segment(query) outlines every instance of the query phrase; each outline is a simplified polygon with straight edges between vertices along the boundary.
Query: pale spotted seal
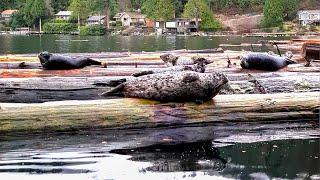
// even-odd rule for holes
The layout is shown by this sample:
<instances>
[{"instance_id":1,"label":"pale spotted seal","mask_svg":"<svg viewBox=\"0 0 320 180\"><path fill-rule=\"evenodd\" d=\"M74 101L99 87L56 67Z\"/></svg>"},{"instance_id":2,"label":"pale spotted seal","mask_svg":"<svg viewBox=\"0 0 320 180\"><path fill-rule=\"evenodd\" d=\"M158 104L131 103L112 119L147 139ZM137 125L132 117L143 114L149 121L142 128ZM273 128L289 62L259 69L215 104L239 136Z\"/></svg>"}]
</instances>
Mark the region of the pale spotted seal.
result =
<instances>
[{"instance_id":1,"label":"pale spotted seal","mask_svg":"<svg viewBox=\"0 0 320 180\"><path fill-rule=\"evenodd\" d=\"M189 71L183 71L185 72L168 73L154 74L138 77L131 80L123 83L119 85L110 91L106 92L101 95L106 96L112 96L116 95L120 96L138 98L142 98L156 100L166 102L191 102L189 101L199 102L211 100L214 96L218 94L223 85L229 81L224 74L216 72L210 73L200 73Z\"/></svg>"},{"instance_id":2,"label":"pale spotted seal","mask_svg":"<svg viewBox=\"0 0 320 180\"><path fill-rule=\"evenodd\" d=\"M172 54L164 54L159 57L167 64L167 66L190 65L196 64L199 63L208 64L212 63L210 61L202 57L196 57L198 56L190 57L186 57L176 56Z\"/></svg>"}]
</instances>

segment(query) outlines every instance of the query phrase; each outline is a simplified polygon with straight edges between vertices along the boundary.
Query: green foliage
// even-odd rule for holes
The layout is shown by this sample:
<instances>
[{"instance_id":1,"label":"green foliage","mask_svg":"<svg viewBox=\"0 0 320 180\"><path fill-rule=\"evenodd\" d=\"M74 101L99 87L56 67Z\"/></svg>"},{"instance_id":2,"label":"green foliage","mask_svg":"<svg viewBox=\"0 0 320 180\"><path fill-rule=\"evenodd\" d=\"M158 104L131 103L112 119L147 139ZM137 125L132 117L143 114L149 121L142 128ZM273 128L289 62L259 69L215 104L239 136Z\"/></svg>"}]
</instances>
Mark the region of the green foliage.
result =
<instances>
[{"instance_id":1,"label":"green foliage","mask_svg":"<svg viewBox=\"0 0 320 180\"><path fill-rule=\"evenodd\" d=\"M142 12L147 15L148 18L153 19L157 19L156 11L157 11L156 5L158 2L158 0L147 0L143 3L142 8Z\"/></svg>"},{"instance_id":2,"label":"green foliage","mask_svg":"<svg viewBox=\"0 0 320 180\"><path fill-rule=\"evenodd\" d=\"M69 8L70 11L73 11L73 16L78 17L79 15L80 19L80 20L84 20L87 19L88 16L90 12L90 9L88 5L89 5L87 0L71 0L71 2Z\"/></svg>"},{"instance_id":3,"label":"green foliage","mask_svg":"<svg viewBox=\"0 0 320 180\"><path fill-rule=\"evenodd\" d=\"M75 24L71 23L45 23L43 26L43 31L46 33L53 33L55 34L60 33L67 34L71 32L77 31L77 26Z\"/></svg>"},{"instance_id":4,"label":"green foliage","mask_svg":"<svg viewBox=\"0 0 320 180\"><path fill-rule=\"evenodd\" d=\"M156 6L157 9L156 14L157 19L166 21L167 20L172 19L174 16L174 11L175 13L174 6L172 0L159 0Z\"/></svg>"},{"instance_id":5,"label":"green foliage","mask_svg":"<svg viewBox=\"0 0 320 180\"><path fill-rule=\"evenodd\" d=\"M100 36L105 34L106 32L106 28L104 26L100 25L93 25L91 26L84 26L80 27L80 35L85 35Z\"/></svg>"},{"instance_id":6,"label":"green foliage","mask_svg":"<svg viewBox=\"0 0 320 180\"><path fill-rule=\"evenodd\" d=\"M54 13L56 13L63 10L66 10L70 4L70 1L68 0L51 0L51 4L54 10Z\"/></svg>"},{"instance_id":7,"label":"green foliage","mask_svg":"<svg viewBox=\"0 0 320 180\"><path fill-rule=\"evenodd\" d=\"M22 12L21 11L17 11L19 12L14 13L9 23L9 25L12 29L16 30L14 29L22 27L26 26L24 19L24 16Z\"/></svg>"},{"instance_id":8,"label":"green foliage","mask_svg":"<svg viewBox=\"0 0 320 180\"><path fill-rule=\"evenodd\" d=\"M299 1L300 0L267 0L264 7L264 17L262 23L263 27L272 27L281 26L284 20L291 20L295 18L298 9Z\"/></svg>"},{"instance_id":9,"label":"green foliage","mask_svg":"<svg viewBox=\"0 0 320 180\"><path fill-rule=\"evenodd\" d=\"M143 4L142 9L143 13L147 15L148 18L158 20L163 20L165 21L173 18L175 10L174 8L173 1L171 0L146 0Z\"/></svg>"},{"instance_id":10,"label":"green foliage","mask_svg":"<svg viewBox=\"0 0 320 180\"><path fill-rule=\"evenodd\" d=\"M205 31L212 31L216 30L220 28L220 24L214 19L213 15L205 1L206 0L189 0L185 7L183 15L183 17L188 18L200 18L201 20L201 24L200 28Z\"/></svg>"}]
</instances>

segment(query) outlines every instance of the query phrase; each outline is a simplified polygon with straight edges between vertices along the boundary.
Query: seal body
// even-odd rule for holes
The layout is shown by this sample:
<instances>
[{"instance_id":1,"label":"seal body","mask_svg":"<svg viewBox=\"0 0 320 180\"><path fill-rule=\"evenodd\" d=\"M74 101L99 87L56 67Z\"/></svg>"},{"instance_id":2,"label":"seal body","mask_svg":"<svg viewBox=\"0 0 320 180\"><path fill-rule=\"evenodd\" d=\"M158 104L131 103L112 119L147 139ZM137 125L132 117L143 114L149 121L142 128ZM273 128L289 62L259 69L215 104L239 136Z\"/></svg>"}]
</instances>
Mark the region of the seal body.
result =
<instances>
[{"instance_id":1,"label":"seal body","mask_svg":"<svg viewBox=\"0 0 320 180\"><path fill-rule=\"evenodd\" d=\"M241 62L240 64L243 69L254 69L270 71L275 71L287 66L287 65L297 63L287 58L289 57L281 57L276 55L272 55L263 53L252 53L245 55L240 58Z\"/></svg>"},{"instance_id":2,"label":"seal body","mask_svg":"<svg viewBox=\"0 0 320 180\"><path fill-rule=\"evenodd\" d=\"M204 73L206 68L206 65L199 63L200 64L189 65L175 66L164 68L157 69L148 71L143 71L132 74L135 77L137 77L150 74L163 73L172 72L172 73L184 71L192 71L202 73Z\"/></svg>"},{"instance_id":3,"label":"seal body","mask_svg":"<svg viewBox=\"0 0 320 180\"><path fill-rule=\"evenodd\" d=\"M172 54L164 54L159 57L168 65L166 66L172 66L187 65L191 65L199 63L207 64L206 65L211 63L210 61L204 58L195 56L193 57L184 57L176 56Z\"/></svg>"},{"instance_id":4,"label":"seal body","mask_svg":"<svg viewBox=\"0 0 320 180\"><path fill-rule=\"evenodd\" d=\"M43 68L43 69L52 70L60 70L77 69L92 65L101 65L102 63L98 61L96 61L86 57L73 57L58 55L54 55L50 53L46 52L43 52L39 54L38 57Z\"/></svg>"},{"instance_id":5,"label":"seal body","mask_svg":"<svg viewBox=\"0 0 320 180\"><path fill-rule=\"evenodd\" d=\"M139 77L129 81L121 84L112 90L108 92L101 94L105 96L118 95L122 95L126 97L141 98L156 100L164 102L186 102L195 101L193 102L206 101L211 100L214 96L218 94L223 85L229 81L224 74L220 73L200 73L189 71L185 71L183 72L169 73L153 74Z\"/></svg>"}]
</instances>

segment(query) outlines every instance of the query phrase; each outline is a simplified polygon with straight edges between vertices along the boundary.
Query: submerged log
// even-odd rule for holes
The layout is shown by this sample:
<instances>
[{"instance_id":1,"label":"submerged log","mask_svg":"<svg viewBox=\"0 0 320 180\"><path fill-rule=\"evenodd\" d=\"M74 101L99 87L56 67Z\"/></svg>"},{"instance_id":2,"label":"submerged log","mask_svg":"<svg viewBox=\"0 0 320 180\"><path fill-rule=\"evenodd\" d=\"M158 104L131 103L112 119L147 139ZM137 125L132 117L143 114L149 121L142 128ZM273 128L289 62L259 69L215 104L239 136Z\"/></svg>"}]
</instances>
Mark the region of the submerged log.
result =
<instances>
[{"instance_id":1,"label":"submerged log","mask_svg":"<svg viewBox=\"0 0 320 180\"><path fill-rule=\"evenodd\" d=\"M0 102L23 103L37 103L50 101L73 100L90 100L103 99L99 94L110 90L113 87L107 86L112 81L122 79L130 80L135 77L120 76L112 77L105 77L58 77L36 78L4 78L0 79ZM255 80L265 89L266 93L295 92L305 92L320 91L320 73L262 73L258 74L254 74L253 77L249 77L248 74L226 74L230 82L220 91L220 94L247 94L262 93L256 83L251 80ZM117 97L109 97L113 99Z\"/></svg>"},{"instance_id":2,"label":"submerged log","mask_svg":"<svg viewBox=\"0 0 320 180\"><path fill-rule=\"evenodd\" d=\"M192 103L168 103L164 104L153 101L138 99L121 99L86 101L70 101L52 102L36 104L16 104L0 103L0 133L15 132L39 132L62 131L93 129L103 128L114 129L125 129L136 128L138 129L156 127L205 125L220 122L243 122L290 121L318 120L318 115L314 110L320 106L319 92L310 92L306 93L288 93L270 94L230 95L218 95L211 101L200 105Z\"/></svg>"}]
</instances>

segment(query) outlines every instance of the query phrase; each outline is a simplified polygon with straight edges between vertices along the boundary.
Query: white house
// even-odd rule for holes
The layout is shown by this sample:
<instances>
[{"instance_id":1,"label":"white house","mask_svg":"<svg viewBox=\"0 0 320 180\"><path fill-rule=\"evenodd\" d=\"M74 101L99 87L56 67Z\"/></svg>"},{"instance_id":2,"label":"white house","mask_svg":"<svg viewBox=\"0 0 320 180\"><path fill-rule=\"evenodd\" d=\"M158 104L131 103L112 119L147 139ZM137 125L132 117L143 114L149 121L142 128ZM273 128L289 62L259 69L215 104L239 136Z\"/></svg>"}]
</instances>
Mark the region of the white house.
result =
<instances>
[{"instance_id":1,"label":"white house","mask_svg":"<svg viewBox=\"0 0 320 180\"><path fill-rule=\"evenodd\" d=\"M303 26L309 25L312 24L319 24L320 22L320 10L306 10L302 11L299 11L298 14L299 23Z\"/></svg>"},{"instance_id":2,"label":"white house","mask_svg":"<svg viewBox=\"0 0 320 180\"><path fill-rule=\"evenodd\" d=\"M113 18L117 21L121 21L123 26L127 26L126 27L133 25L143 25L145 24L145 20L146 16L138 12L120 12L122 13L117 13Z\"/></svg>"},{"instance_id":3,"label":"white house","mask_svg":"<svg viewBox=\"0 0 320 180\"><path fill-rule=\"evenodd\" d=\"M99 25L104 24L106 16L102 15L98 16L90 16L87 20L87 25Z\"/></svg>"},{"instance_id":4,"label":"white house","mask_svg":"<svg viewBox=\"0 0 320 180\"><path fill-rule=\"evenodd\" d=\"M165 21L156 21L155 26L156 29L158 33L162 33L164 31L171 33L178 34L184 34L192 32L196 32L198 29L198 28L196 24L196 19L180 18L175 18L175 19L164 22ZM198 19L198 23L201 23L201 19Z\"/></svg>"},{"instance_id":5,"label":"white house","mask_svg":"<svg viewBox=\"0 0 320 180\"><path fill-rule=\"evenodd\" d=\"M8 20L9 22L11 18L14 13L18 11L19 10L6 10L1 13L1 17L3 20L8 22Z\"/></svg>"},{"instance_id":6,"label":"white house","mask_svg":"<svg viewBox=\"0 0 320 180\"><path fill-rule=\"evenodd\" d=\"M69 20L72 14L72 11L60 11L56 14L55 15L57 19L60 19L65 20Z\"/></svg>"}]
</instances>

